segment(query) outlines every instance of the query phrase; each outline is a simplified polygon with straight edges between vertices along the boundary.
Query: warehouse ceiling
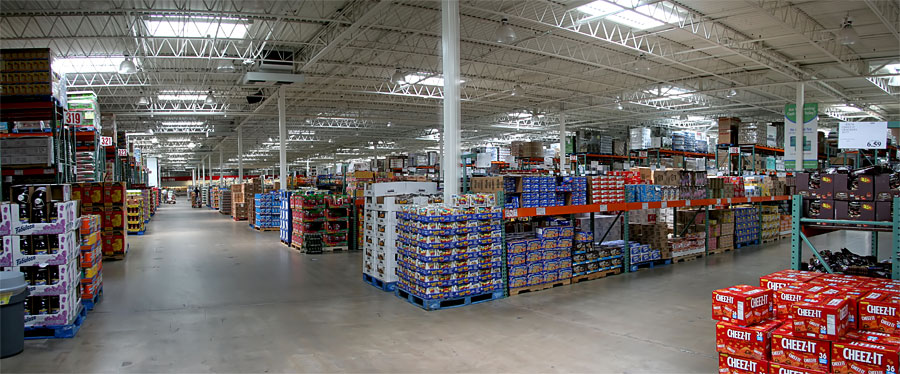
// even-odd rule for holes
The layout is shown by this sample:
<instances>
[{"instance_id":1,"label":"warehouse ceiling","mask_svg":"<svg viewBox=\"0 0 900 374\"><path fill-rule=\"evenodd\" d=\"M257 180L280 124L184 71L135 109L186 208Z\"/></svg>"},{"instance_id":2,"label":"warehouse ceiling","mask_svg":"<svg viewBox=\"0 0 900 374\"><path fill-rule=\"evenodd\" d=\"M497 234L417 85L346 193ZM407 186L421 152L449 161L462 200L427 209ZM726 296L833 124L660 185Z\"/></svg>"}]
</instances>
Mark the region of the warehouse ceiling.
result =
<instances>
[{"instance_id":1,"label":"warehouse ceiling","mask_svg":"<svg viewBox=\"0 0 900 374\"><path fill-rule=\"evenodd\" d=\"M288 132L288 157L293 164L319 163L439 149L442 104L440 1L310 1L4 1L0 11L0 39L4 48L50 47L55 53L54 70L61 73L69 91L95 91L103 114L115 113L118 129L147 135L132 136L149 154L160 154L168 171L184 170L210 154L217 166L220 150L228 169L236 167L238 131L242 133L246 168L270 167L278 163L277 92L284 92ZM564 117L569 130L592 127L623 136L630 126L682 127L708 132L718 116L737 116L746 121L781 121L784 105L795 101L798 82L805 82L806 101L819 103L822 127L834 127L838 121L900 120L900 4L897 0L745 1L695 0L669 1L607 0L513 1L461 0L462 141L468 146L528 139L556 140L559 121ZM117 68L126 57L136 64L136 74L119 74ZM503 18L516 36L498 40ZM849 19L852 33L842 29Z\"/></svg>"}]
</instances>

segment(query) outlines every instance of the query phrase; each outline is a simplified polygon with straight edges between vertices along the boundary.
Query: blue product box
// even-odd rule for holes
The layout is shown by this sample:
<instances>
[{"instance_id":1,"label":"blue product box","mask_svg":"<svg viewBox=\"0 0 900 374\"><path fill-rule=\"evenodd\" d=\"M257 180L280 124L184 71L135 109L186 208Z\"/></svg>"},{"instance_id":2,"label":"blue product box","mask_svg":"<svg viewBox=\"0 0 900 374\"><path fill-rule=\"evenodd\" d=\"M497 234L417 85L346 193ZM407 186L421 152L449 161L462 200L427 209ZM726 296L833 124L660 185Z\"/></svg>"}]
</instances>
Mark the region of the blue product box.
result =
<instances>
[{"instance_id":1,"label":"blue product box","mask_svg":"<svg viewBox=\"0 0 900 374\"><path fill-rule=\"evenodd\" d=\"M544 282L542 283L549 283L556 282L558 279L558 272L556 271L549 271L545 272L544 277L543 276Z\"/></svg>"},{"instance_id":2,"label":"blue product box","mask_svg":"<svg viewBox=\"0 0 900 374\"><path fill-rule=\"evenodd\" d=\"M542 261L543 253L543 251L539 250L537 251L530 251L526 253L526 263L531 263L538 262Z\"/></svg>"},{"instance_id":3,"label":"blue product box","mask_svg":"<svg viewBox=\"0 0 900 374\"><path fill-rule=\"evenodd\" d=\"M524 240L514 240L516 241L511 241L507 243L509 248L507 250L508 254L514 254L523 253L527 252L527 242Z\"/></svg>"},{"instance_id":4,"label":"blue product box","mask_svg":"<svg viewBox=\"0 0 900 374\"><path fill-rule=\"evenodd\" d=\"M515 288L526 287L527 285L527 278L523 276L510 276L509 281L509 288Z\"/></svg>"},{"instance_id":5,"label":"blue product box","mask_svg":"<svg viewBox=\"0 0 900 374\"><path fill-rule=\"evenodd\" d=\"M534 274L529 274L527 277L527 286L532 286L537 285L543 283L543 272L538 273Z\"/></svg>"},{"instance_id":6,"label":"blue product box","mask_svg":"<svg viewBox=\"0 0 900 374\"><path fill-rule=\"evenodd\" d=\"M543 227L535 229L537 238L546 239L554 239L560 237L560 229L557 227Z\"/></svg>"},{"instance_id":7,"label":"blue product box","mask_svg":"<svg viewBox=\"0 0 900 374\"><path fill-rule=\"evenodd\" d=\"M644 262L651 261L651 254L649 253L643 253L641 256L641 262Z\"/></svg>"},{"instance_id":8,"label":"blue product box","mask_svg":"<svg viewBox=\"0 0 900 374\"><path fill-rule=\"evenodd\" d=\"M541 259L542 261L553 260L557 257L556 256L555 250L545 250L540 253L542 254Z\"/></svg>"},{"instance_id":9,"label":"blue product box","mask_svg":"<svg viewBox=\"0 0 900 374\"><path fill-rule=\"evenodd\" d=\"M515 277L521 277L527 275L527 267L523 265L524 266L510 266L508 270L509 272L509 276L510 278Z\"/></svg>"},{"instance_id":10,"label":"blue product box","mask_svg":"<svg viewBox=\"0 0 900 374\"><path fill-rule=\"evenodd\" d=\"M544 269L544 264L542 261L538 261L540 262L528 263L527 267L528 273L529 275L542 272Z\"/></svg>"},{"instance_id":11,"label":"blue product box","mask_svg":"<svg viewBox=\"0 0 900 374\"><path fill-rule=\"evenodd\" d=\"M545 250L551 249L555 249L557 246L558 240L556 239L541 239L541 248Z\"/></svg>"},{"instance_id":12,"label":"blue product box","mask_svg":"<svg viewBox=\"0 0 900 374\"><path fill-rule=\"evenodd\" d=\"M557 243L556 248L565 249L571 249L573 242L571 238L571 237L567 238L563 238L557 239Z\"/></svg>"},{"instance_id":13,"label":"blue product box","mask_svg":"<svg viewBox=\"0 0 900 374\"><path fill-rule=\"evenodd\" d=\"M508 263L510 266L526 264L527 258L526 254L515 254L513 255L508 256Z\"/></svg>"},{"instance_id":14,"label":"blue product box","mask_svg":"<svg viewBox=\"0 0 900 374\"><path fill-rule=\"evenodd\" d=\"M558 265L560 269L566 268L570 268L572 265L572 261L571 257L563 257L559 259L559 265Z\"/></svg>"},{"instance_id":15,"label":"blue product box","mask_svg":"<svg viewBox=\"0 0 900 374\"><path fill-rule=\"evenodd\" d=\"M557 279L560 280L570 279L572 276L572 270L569 266L568 268L561 268L558 270L558 274Z\"/></svg>"},{"instance_id":16,"label":"blue product box","mask_svg":"<svg viewBox=\"0 0 900 374\"><path fill-rule=\"evenodd\" d=\"M555 271L559 269L560 265L559 261L557 260L549 260L543 262L543 267L544 271Z\"/></svg>"},{"instance_id":17,"label":"blue product box","mask_svg":"<svg viewBox=\"0 0 900 374\"><path fill-rule=\"evenodd\" d=\"M527 251L531 252L532 251L538 251L542 248L541 239L528 239L527 242Z\"/></svg>"}]
</instances>

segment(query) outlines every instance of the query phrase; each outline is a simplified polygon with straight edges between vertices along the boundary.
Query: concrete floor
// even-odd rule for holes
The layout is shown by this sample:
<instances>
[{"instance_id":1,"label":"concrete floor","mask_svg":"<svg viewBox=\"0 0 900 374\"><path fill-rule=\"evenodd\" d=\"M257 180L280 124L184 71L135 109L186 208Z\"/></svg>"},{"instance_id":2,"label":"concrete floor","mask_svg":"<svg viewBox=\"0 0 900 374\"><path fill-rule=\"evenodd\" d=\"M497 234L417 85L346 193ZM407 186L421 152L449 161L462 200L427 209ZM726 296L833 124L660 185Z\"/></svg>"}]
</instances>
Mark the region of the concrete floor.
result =
<instances>
[{"instance_id":1,"label":"concrete floor","mask_svg":"<svg viewBox=\"0 0 900 374\"><path fill-rule=\"evenodd\" d=\"M760 275L785 268L789 263L788 241L758 248L752 247L687 263L653 269L455 309L427 312L361 282L361 253L304 255L280 244L277 232L259 232L209 209L190 209L182 198L180 204L163 206L148 227L146 236L129 236L130 250L126 261L104 263L105 294L74 339L28 341L22 354L0 361L0 371L5 373L32 372L588 372L619 373L715 373L714 323L710 318L710 291L740 283L756 284ZM869 245L866 233L839 233L813 238L814 243Z\"/></svg>"}]
</instances>

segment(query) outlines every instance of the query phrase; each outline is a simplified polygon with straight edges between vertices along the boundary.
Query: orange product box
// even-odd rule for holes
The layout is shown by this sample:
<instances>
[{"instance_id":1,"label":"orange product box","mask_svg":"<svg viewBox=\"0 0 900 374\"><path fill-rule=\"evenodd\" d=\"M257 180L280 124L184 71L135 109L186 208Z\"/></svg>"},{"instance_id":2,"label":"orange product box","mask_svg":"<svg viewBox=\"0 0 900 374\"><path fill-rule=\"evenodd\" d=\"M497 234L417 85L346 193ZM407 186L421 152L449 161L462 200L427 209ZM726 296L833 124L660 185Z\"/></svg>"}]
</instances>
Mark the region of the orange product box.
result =
<instances>
[{"instance_id":1,"label":"orange product box","mask_svg":"<svg viewBox=\"0 0 900 374\"><path fill-rule=\"evenodd\" d=\"M858 328L858 304L860 299L868 293L867 289L859 290L854 288L840 287L835 288L830 286L827 290L822 292L818 295L832 297L830 296L839 297L843 297L849 301L849 318L851 330Z\"/></svg>"},{"instance_id":2,"label":"orange product box","mask_svg":"<svg viewBox=\"0 0 900 374\"><path fill-rule=\"evenodd\" d=\"M103 202L106 204L111 204L115 205L124 203L126 194L126 186L125 182L104 182L103 185Z\"/></svg>"},{"instance_id":3,"label":"orange product box","mask_svg":"<svg viewBox=\"0 0 900 374\"><path fill-rule=\"evenodd\" d=\"M822 284L831 286L836 287L857 287L864 283L855 277L846 275L836 274L824 274L821 276L816 278L809 281L811 283Z\"/></svg>"},{"instance_id":4,"label":"orange product box","mask_svg":"<svg viewBox=\"0 0 900 374\"><path fill-rule=\"evenodd\" d=\"M776 318L785 318L790 319L792 315L791 312L791 305L802 300L803 298L829 289L828 286L816 284L794 284L778 289L774 294L775 314Z\"/></svg>"},{"instance_id":5,"label":"orange product box","mask_svg":"<svg viewBox=\"0 0 900 374\"><path fill-rule=\"evenodd\" d=\"M103 235L103 246L102 250L104 255L110 255L125 254L127 249L127 238L125 234L112 234L108 235Z\"/></svg>"},{"instance_id":6,"label":"orange product box","mask_svg":"<svg viewBox=\"0 0 900 374\"><path fill-rule=\"evenodd\" d=\"M830 368L831 342L795 335L791 324L785 324L773 333L771 347L771 362L778 363L806 369L828 372Z\"/></svg>"},{"instance_id":7,"label":"orange product box","mask_svg":"<svg viewBox=\"0 0 900 374\"><path fill-rule=\"evenodd\" d=\"M746 327L733 324L726 322L718 322L716 325L716 343L718 352L736 356L760 360L768 360L769 356L772 333L780 326L782 322L773 320L762 324Z\"/></svg>"},{"instance_id":8,"label":"orange product box","mask_svg":"<svg viewBox=\"0 0 900 374\"><path fill-rule=\"evenodd\" d=\"M101 185L92 183L84 185L82 195L83 193L82 200L83 204L87 205L102 204L103 202L103 189Z\"/></svg>"},{"instance_id":9,"label":"orange product box","mask_svg":"<svg viewBox=\"0 0 900 374\"><path fill-rule=\"evenodd\" d=\"M896 345L900 346L900 336L873 331L859 330L848 332L844 337L845 340L853 340L866 342L883 345Z\"/></svg>"},{"instance_id":10,"label":"orange product box","mask_svg":"<svg viewBox=\"0 0 900 374\"><path fill-rule=\"evenodd\" d=\"M81 254L80 266L83 268L89 268L102 257L102 249L97 251L82 251ZM96 245L103 246L102 241Z\"/></svg>"},{"instance_id":11,"label":"orange product box","mask_svg":"<svg viewBox=\"0 0 900 374\"><path fill-rule=\"evenodd\" d=\"M837 374L889 374L896 373L897 366L900 361L900 346L881 344L877 344L866 342L842 340L833 344L832 353L832 373Z\"/></svg>"},{"instance_id":12,"label":"orange product box","mask_svg":"<svg viewBox=\"0 0 900 374\"><path fill-rule=\"evenodd\" d=\"M837 340L850 330L849 315L849 302L841 297L810 296L792 305L793 328L796 336L802 336L826 340Z\"/></svg>"},{"instance_id":13,"label":"orange product box","mask_svg":"<svg viewBox=\"0 0 900 374\"><path fill-rule=\"evenodd\" d=\"M719 356L719 369L718 373L723 374L769 374L769 365L768 361L741 357L720 353Z\"/></svg>"},{"instance_id":14,"label":"orange product box","mask_svg":"<svg viewBox=\"0 0 900 374\"><path fill-rule=\"evenodd\" d=\"M819 273L815 272L798 270L788 269L778 271L765 276L764 277L772 276L781 277L794 278L804 283L808 282L823 275L823 273Z\"/></svg>"},{"instance_id":15,"label":"orange product box","mask_svg":"<svg viewBox=\"0 0 900 374\"><path fill-rule=\"evenodd\" d=\"M716 320L733 323L738 325L747 326L766 321L774 317L773 291L748 285L737 285L728 288L712 291L712 318Z\"/></svg>"},{"instance_id":16,"label":"orange product box","mask_svg":"<svg viewBox=\"0 0 900 374\"><path fill-rule=\"evenodd\" d=\"M792 366L773 362L769 363L770 369L769 373L772 374L828 374L828 371L820 371Z\"/></svg>"},{"instance_id":17,"label":"orange product box","mask_svg":"<svg viewBox=\"0 0 900 374\"><path fill-rule=\"evenodd\" d=\"M879 332L889 334L900 334L898 311L900 308L900 295L876 291L869 293L859 300L859 329Z\"/></svg>"},{"instance_id":18,"label":"orange product box","mask_svg":"<svg viewBox=\"0 0 900 374\"><path fill-rule=\"evenodd\" d=\"M774 291L777 291L782 288L791 285L802 283L798 278L782 276L774 275L776 276L768 275L766 276L760 277L760 287L770 289Z\"/></svg>"}]
</instances>

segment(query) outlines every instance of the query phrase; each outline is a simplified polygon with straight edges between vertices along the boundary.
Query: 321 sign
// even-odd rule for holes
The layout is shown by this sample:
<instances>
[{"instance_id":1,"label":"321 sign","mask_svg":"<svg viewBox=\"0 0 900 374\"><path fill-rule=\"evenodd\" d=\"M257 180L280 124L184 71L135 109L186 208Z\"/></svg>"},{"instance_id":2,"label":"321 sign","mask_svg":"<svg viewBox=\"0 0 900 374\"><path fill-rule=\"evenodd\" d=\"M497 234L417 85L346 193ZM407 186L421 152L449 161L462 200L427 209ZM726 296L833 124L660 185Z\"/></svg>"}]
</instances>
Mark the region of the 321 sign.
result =
<instances>
[{"instance_id":1,"label":"321 sign","mask_svg":"<svg viewBox=\"0 0 900 374\"><path fill-rule=\"evenodd\" d=\"M82 113L78 112L66 111L64 115L64 123L67 125L72 125L77 126L82 124Z\"/></svg>"},{"instance_id":2,"label":"321 sign","mask_svg":"<svg viewBox=\"0 0 900 374\"><path fill-rule=\"evenodd\" d=\"M112 142L112 137L102 136L100 138L100 145L103 147L109 147L113 145Z\"/></svg>"}]
</instances>

